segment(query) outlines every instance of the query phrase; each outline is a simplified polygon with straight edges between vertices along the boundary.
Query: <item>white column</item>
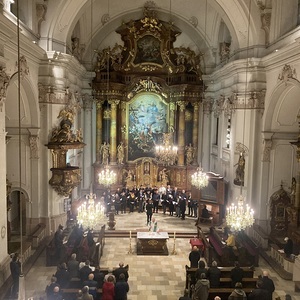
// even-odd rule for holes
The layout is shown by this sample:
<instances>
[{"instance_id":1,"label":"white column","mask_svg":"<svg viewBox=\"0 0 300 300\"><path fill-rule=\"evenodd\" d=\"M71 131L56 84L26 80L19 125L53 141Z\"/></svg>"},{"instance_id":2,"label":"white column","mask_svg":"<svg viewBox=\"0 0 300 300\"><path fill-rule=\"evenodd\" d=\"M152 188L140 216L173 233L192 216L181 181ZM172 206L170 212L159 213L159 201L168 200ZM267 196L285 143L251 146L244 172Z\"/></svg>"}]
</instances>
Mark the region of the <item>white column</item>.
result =
<instances>
[{"instance_id":1,"label":"white column","mask_svg":"<svg viewBox=\"0 0 300 300\"><path fill-rule=\"evenodd\" d=\"M30 153L30 161L31 165L30 169L31 175L31 197L29 200L29 208L30 208L28 216L31 220L35 219L37 223L33 222L32 226L37 225L39 221L39 218L41 214L40 209L42 204L40 203L41 199L40 195L41 177L39 166L39 160L40 154L39 152L40 148L39 133L39 129L29 129L30 133L29 139Z\"/></svg>"},{"instance_id":2,"label":"white column","mask_svg":"<svg viewBox=\"0 0 300 300\"><path fill-rule=\"evenodd\" d=\"M0 209L1 213L0 224L0 264L7 255L7 214L6 191L6 143L5 120L5 108L4 99L0 99L1 104L0 109L0 159L1 163L0 174L0 195L2 195L0 199Z\"/></svg>"},{"instance_id":3,"label":"white column","mask_svg":"<svg viewBox=\"0 0 300 300\"><path fill-rule=\"evenodd\" d=\"M92 181L92 156L93 158L92 147L93 143L92 142L92 113L93 101L92 96L88 95L85 95L84 99L83 110L84 108L83 114L84 112L84 134L83 138L86 145L84 149L83 156L83 168L82 172L83 184L82 188L85 190L89 190L91 181Z\"/></svg>"}]
</instances>

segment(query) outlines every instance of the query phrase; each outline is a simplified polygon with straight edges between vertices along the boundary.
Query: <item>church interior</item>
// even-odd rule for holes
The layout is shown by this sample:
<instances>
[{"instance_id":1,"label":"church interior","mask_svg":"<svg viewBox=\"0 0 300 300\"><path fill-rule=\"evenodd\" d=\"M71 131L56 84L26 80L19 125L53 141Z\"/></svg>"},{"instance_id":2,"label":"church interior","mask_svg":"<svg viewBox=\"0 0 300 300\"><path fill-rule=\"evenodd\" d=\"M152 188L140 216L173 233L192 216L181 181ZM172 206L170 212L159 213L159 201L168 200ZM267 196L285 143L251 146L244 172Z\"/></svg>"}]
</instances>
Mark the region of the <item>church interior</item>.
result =
<instances>
[{"instance_id":1,"label":"church interior","mask_svg":"<svg viewBox=\"0 0 300 300\"><path fill-rule=\"evenodd\" d=\"M273 299L300 299L300 107L300 0L194 0L128 1L103 0L0 0L0 161L0 190L3 196L0 205L5 213L0 219L1 234L0 253L0 299L46 299L45 289L58 265L69 260L75 251L79 260L89 259L93 268L98 266L106 274L123 260L129 271L129 286L128 299L176 300L186 292L191 298L195 291L197 267L190 265L189 254L195 244L207 268L215 261L222 270L221 287L210 288L208 299L227 299L233 289L228 275L236 260L248 275L242 283L247 296L251 293L263 271L267 270L275 285ZM78 285L60 288L64 300L77 299ZM13 277L12 263L15 252L20 256L18 284ZM94 299L101 299L102 286ZM232 235L235 244L229 242ZM19 290L12 296L17 285Z\"/></svg>"}]
</instances>

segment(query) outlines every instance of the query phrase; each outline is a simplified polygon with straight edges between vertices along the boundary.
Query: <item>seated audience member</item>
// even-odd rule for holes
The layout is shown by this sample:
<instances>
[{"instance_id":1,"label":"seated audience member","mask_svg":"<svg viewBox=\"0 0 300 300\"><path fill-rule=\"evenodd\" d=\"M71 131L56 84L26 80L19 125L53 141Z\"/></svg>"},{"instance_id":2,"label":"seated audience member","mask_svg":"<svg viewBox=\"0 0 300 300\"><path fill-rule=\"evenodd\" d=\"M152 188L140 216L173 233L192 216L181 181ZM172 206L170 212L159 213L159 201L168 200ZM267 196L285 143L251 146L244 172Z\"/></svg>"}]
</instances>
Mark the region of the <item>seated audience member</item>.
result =
<instances>
[{"instance_id":1,"label":"seated audience member","mask_svg":"<svg viewBox=\"0 0 300 300\"><path fill-rule=\"evenodd\" d=\"M71 257L67 264L68 269L70 277L71 278L75 278L79 277L79 263L76 259L76 255L74 252L71 256Z\"/></svg>"},{"instance_id":2,"label":"seated audience member","mask_svg":"<svg viewBox=\"0 0 300 300\"><path fill-rule=\"evenodd\" d=\"M116 281L115 275L113 275L113 271L110 267L108 270L108 272L104 277L104 282L106 282L110 276L114 279L113 280L114 284Z\"/></svg>"},{"instance_id":3,"label":"seated audience member","mask_svg":"<svg viewBox=\"0 0 300 300\"><path fill-rule=\"evenodd\" d=\"M191 300L191 298L189 296L189 290L187 289L185 289L184 294L184 296L180 297L179 300Z\"/></svg>"},{"instance_id":4,"label":"seated audience member","mask_svg":"<svg viewBox=\"0 0 300 300\"><path fill-rule=\"evenodd\" d=\"M222 299L218 296L217 296L213 299L216 300L220 300Z\"/></svg>"},{"instance_id":5,"label":"seated audience member","mask_svg":"<svg viewBox=\"0 0 300 300\"><path fill-rule=\"evenodd\" d=\"M273 280L269 278L269 274L268 271L263 271L263 275L261 279L263 284L262 283L262 288L267 290L269 293L269 298L264 300L272 300L272 295L275 290L275 288Z\"/></svg>"},{"instance_id":6,"label":"seated audience member","mask_svg":"<svg viewBox=\"0 0 300 300\"><path fill-rule=\"evenodd\" d=\"M107 279L108 280L104 282L102 289L102 295L101 300L114 300L115 294L115 290L114 277L111 275L109 275Z\"/></svg>"},{"instance_id":7,"label":"seated audience member","mask_svg":"<svg viewBox=\"0 0 300 300\"><path fill-rule=\"evenodd\" d=\"M237 282L235 286L235 288L233 292L232 292L228 298L228 300L238 300L236 299L243 300L247 300L247 298L246 294L242 289L242 283L238 282Z\"/></svg>"},{"instance_id":8,"label":"seated audience member","mask_svg":"<svg viewBox=\"0 0 300 300\"><path fill-rule=\"evenodd\" d=\"M190 265L191 268L198 268L198 264L201 257L201 252L199 250L197 246L193 246L192 250L189 255Z\"/></svg>"},{"instance_id":9,"label":"seated audience member","mask_svg":"<svg viewBox=\"0 0 300 300\"><path fill-rule=\"evenodd\" d=\"M63 300L63 298L60 292L60 289L58 286L54 287L52 297L51 295L49 299L52 300Z\"/></svg>"},{"instance_id":10,"label":"seated audience member","mask_svg":"<svg viewBox=\"0 0 300 300\"><path fill-rule=\"evenodd\" d=\"M128 270L128 266L126 267L124 267L124 263L122 262L119 263L119 268L117 268L113 271L113 275L114 275L117 282L119 281L119 278L120 274L124 274L125 276L125 281L127 282L129 277Z\"/></svg>"},{"instance_id":11,"label":"seated audience member","mask_svg":"<svg viewBox=\"0 0 300 300\"><path fill-rule=\"evenodd\" d=\"M54 276L51 277L51 282L47 285L45 290L47 299L50 299L54 292L54 288L58 286L59 288L59 284L57 282L57 278Z\"/></svg>"},{"instance_id":12,"label":"seated audience member","mask_svg":"<svg viewBox=\"0 0 300 300\"><path fill-rule=\"evenodd\" d=\"M96 266L94 272L93 271L94 276L94 280L97 282L98 286L98 288L102 288L102 286L104 282L104 274L102 271L101 273L100 266Z\"/></svg>"},{"instance_id":13,"label":"seated audience member","mask_svg":"<svg viewBox=\"0 0 300 300\"><path fill-rule=\"evenodd\" d=\"M97 289L98 285L97 281L94 280L94 274L92 273L91 272L88 276L88 280L84 281L83 286L88 286L89 288L89 293L94 297L92 298L96 299L97 293Z\"/></svg>"},{"instance_id":14,"label":"seated audience member","mask_svg":"<svg viewBox=\"0 0 300 300\"><path fill-rule=\"evenodd\" d=\"M126 300L127 298L127 294L129 291L129 287L128 283L125 278L125 274L121 273L119 276L119 281L118 279L115 285L115 296L114 300Z\"/></svg>"},{"instance_id":15,"label":"seated audience member","mask_svg":"<svg viewBox=\"0 0 300 300\"><path fill-rule=\"evenodd\" d=\"M208 210L206 206L207 205L204 205L201 213L201 218L205 218L206 219L210 218L210 215Z\"/></svg>"},{"instance_id":16,"label":"seated audience member","mask_svg":"<svg viewBox=\"0 0 300 300\"><path fill-rule=\"evenodd\" d=\"M263 286L263 282L260 280L258 280L256 284L256 288L248 295L248 300L254 300L269 299L270 296L268 291L267 290L262 288Z\"/></svg>"},{"instance_id":17,"label":"seated audience member","mask_svg":"<svg viewBox=\"0 0 300 300\"><path fill-rule=\"evenodd\" d=\"M226 241L227 247L228 245L229 253L229 257L230 261L236 261L237 259L235 251L237 250L236 245L235 237L233 233L230 232L228 235L228 237Z\"/></svg>"},{"instance_id":18,"label":"seated audience member","mask_svg":"<svg viewBox=\"0 0 300 300\"><path fill-rule=\"evenodd\" d=\"M244 272L242 268L240 268L240 266L238 262L235 262L235 266L231 271L231 277L232 283L231 281L232 287L235 287L235 284L238 282L242 282L243 276L244 276Z\"/></svg>"},{"instance_id":19,"label":"seated audience member","mask_svg":"<svg viewBox=\"0 0 300 300\"><path fill-rule=\"evenodd\" d=\"M210 282L206 278L205 274L203 272L200 276L200 279L196 281L194 292L194 298L196 299L203 300L207 300L209 295Z\"/></svg>"},{"instance_id":20,"label":"seated audience member","mask_svg":"<svg viewBox=\"0 0 300 300\"><path fill-rule=\"evenodd\" d=\"M91 261L87 260L86 259L85 266L82 267L79 271L79 275L82 285L84 281L88 280L88 276L91 272L92 274L92 269L90 267L90 262Z\"/></svg>"},{"instance_id":21,"label":"seated audience member","mask_svg":"<svg viewBox=\"0 0 300 300\"><path fill-rule=\"evenodd\" d=\"M285 240L284 251L284 252L287 258L290 258L291 256L292 253L293 255L293 242L290 238L286 237L285 236L284 242Z\"/></svg>"},{"instance_id":22,"label":"seated audience member","mask_svg":"<svg viewBox=\"0 0 300 300\"><path fill-rule=\"evenodd\" d=\"M87 258L88 257L84 256L83 255L82 260L79 264L79 269L80 269L85 266L86 260L87 262Z\"/></svg>"},{"instance_id":23,"label":"seated audience member","mask_svg":"<svg viewBox=\"0 0 300 300\"><path fill-rule=\"evenodd\" d=\"M69 285L70 277L69 272L68 272L66 263L62 263L59 267L58 265L57 273L56 271L55 276L57 278L57 282L61 288L65 288Z\"/></svg>"},{"instance_id":24,"label":"seated audience member","mask_svg":"<svg viewBox=\"0 0 300 300\"><path fill-rule=\"evenodd\" d=\"M200 260L199 263L199 267L196 271L195 276L196 280L200 279L200 276L203 272L206 276L207 278L207 268L206 270L204 261Z\"/></svg>"},{"instance_id":25,"label":"seated audience member","mask_svg":"<svg viewBox=\"0 0 300 300\"><path fill-rule=\"evenodd\" d=\"M218 288L220 286L220 282L221 272L219 268L217 266L217 262L213 260L212 265L208 270L207 273L207 277L210 282L210 287L213 288Z\"/></svg>"},{"instance_id":26,"label":"seated audience member","mask_svg":"<svg viewBox=\"0 0 300 300\"><path fill-rule=\"evenodd\" d=\"M80 299L83 300L93 300L93 296L89 293L89 288L88 286L84 286L82 289L82 295Z\"/></svg>"}]
</instances>

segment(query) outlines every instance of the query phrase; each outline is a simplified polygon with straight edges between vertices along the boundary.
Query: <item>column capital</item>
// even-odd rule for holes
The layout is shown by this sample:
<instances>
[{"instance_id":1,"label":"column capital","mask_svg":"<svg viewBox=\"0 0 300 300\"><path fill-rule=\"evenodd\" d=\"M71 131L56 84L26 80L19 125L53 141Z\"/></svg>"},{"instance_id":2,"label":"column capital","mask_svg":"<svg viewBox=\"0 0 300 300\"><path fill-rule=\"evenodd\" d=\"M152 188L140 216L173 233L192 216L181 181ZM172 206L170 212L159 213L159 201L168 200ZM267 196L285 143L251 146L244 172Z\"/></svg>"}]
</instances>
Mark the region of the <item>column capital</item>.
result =
<instances>
[{"instance_id":1,"label":"column capital","mask_svg":"<svg viewBox=\"0 0 300 300\"><path fill-rule=\"evenodd\" d=\"M92 95L85 94L83 97L83 108L86 110L92 110L93 106L93 100L94 100Z\"/></svg>"},{"instance_id":2,"label":"column capital","mask_svg":"<svg viewBox=\"0 0 300 300\"><path fill-rule=\"evenodd\" d=\"M191 103L194 108L194 110L199 110L199 103L197 102L193 102Z\"/></svg>"},{"instance_id":3,"label":"column capital","mask_svg":"<svg viewBox=\"0 0 300 300\"><path fill-rule=\"evenodd\" d=\"M119 104L120 100L110 100L108 101L111 106L112 109L116 109L117 105Z\"/></svg>"},{"instance_id":4,"label":"column capital","mask_svg":"<svg viewBox=\"0 0 300 300\"><path fill-rule=\"evenodd\" d=\"M176 110L176 106L174 102L170 102L169 106L171 111L175 111Z\"/></svg>"},{"instance_id":5,"label":"column capital","mask_svg":"<svg viewBox=\"0 0 300 300\"><path fill-rule=\"evenodd\" d=\"M126 101L121 101L120 106L121 106L121 110L124 111L126 111Z\"/></svg>"},{"instance_id":6,"label":"column capital","mask_svg":"<svg viewBox=\"0 0 300 300\"><path fill-rule=\"evenodd\" d=\"M177 101L177 105L179 106L180 112L183 112L185 109L185 105L186 107L185 102L186 101Z\"/></svg>"},{"instance_id":7,"label":"column capital","mask_svg":"<svg viewBox=\"0 0 300 300\"><path fill-rule=\"evenodd\" d=\"M97 112L98 110L102 110L103 109L103 105L104 101L102 100L97 100L96 105Z\"/></svg>"}]
</instances>

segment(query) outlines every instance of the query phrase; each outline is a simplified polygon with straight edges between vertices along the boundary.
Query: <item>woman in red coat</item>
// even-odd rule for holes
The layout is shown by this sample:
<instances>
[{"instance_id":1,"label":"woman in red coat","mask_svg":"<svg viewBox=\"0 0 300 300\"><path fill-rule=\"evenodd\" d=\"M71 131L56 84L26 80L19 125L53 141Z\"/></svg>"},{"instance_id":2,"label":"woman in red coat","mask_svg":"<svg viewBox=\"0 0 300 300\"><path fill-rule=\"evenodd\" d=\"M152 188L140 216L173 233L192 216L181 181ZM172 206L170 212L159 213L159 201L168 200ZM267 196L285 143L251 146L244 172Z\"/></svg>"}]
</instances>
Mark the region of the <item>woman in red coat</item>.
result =
<instances>
[{"instance_id":1,"label":"woman in red coat","mask_svg":"<svg viewBox=\"0 0 300 300\"><path fill-rule=\"evenodd\" d=\"M109 276L106 282L105 281L102 287L102 295L101 300L114 300L115 293L114 280L113 276Z\"/></svg>"}]
</instances>

